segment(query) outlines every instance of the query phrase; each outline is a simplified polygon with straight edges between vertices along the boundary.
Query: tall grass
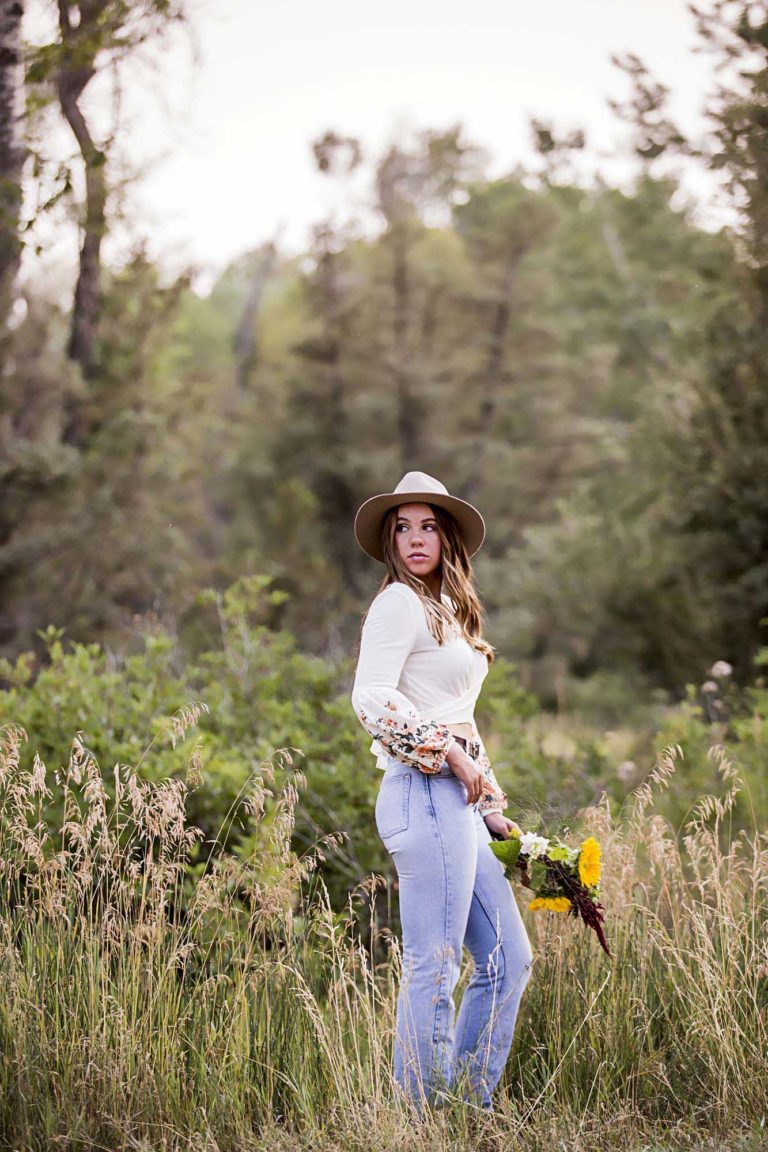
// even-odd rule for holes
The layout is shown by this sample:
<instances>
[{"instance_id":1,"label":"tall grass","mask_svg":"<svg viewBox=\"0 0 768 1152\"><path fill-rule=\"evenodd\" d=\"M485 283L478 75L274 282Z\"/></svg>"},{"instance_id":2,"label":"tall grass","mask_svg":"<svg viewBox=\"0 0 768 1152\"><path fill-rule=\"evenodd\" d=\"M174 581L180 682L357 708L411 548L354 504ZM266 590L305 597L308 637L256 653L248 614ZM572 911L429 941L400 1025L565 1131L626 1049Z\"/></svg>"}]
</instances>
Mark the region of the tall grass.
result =
<instances>
[{"instance_id":1,"label":"tall grass","mask_svg":"<svg viewBox=\"0 0 768 1152\"><path fill-rule=\"evenodd\" d=\"M7 726L0 742L0 1143L7 1148L316 1148L524 1148L760 1146L768 1114L768 839L758 831L731 837L727 821L741 782L722 750L713 752L723 784L721 795L703 798L678 836L654 812L654 800L676 770L677 749L667 749L623 820L612 825L606 806L584 813L584 829L599 835L605 852L604 895L613 963L570 920L527 916L537 960L494 1116L479 1116L458 1102L420 1124L397 1101L390 1060L399 957L397 939L377 920L375 890L385 881L371 877L340 910L330 907L319 872L325 856L339 845L332 834L299 859L290 850L291 828L304 781L285 749L255 773L228 818L252 823L254 853L238 860L208 843L186 821L185 804L199 767L192 761L189 780L143 781L134 768L115 767L110 799L101 771L78 735L67 768L51 779L38 758L29 772L21 768L22 730ZM182 736L197 717L194 707L174 718L173 738ZM64 822L48 823L52 811L64 812Z\"/></svg>"}]
</instances>

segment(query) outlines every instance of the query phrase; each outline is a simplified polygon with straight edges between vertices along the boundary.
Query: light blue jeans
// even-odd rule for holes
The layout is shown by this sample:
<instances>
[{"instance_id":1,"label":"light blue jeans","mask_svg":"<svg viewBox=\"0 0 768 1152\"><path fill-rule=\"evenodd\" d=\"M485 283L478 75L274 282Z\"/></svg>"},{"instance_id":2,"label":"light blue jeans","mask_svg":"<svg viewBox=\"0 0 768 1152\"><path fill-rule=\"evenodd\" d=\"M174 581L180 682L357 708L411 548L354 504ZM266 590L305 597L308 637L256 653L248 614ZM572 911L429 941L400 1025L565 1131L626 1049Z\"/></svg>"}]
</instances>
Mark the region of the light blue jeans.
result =
<instances>
[{"instance_id":1,"label":"light blue jeans","mask_svg":"<svg viewBox=\"0 0 768 1152\"><path fill-rule=\"evenodd\" d=\"M527 934L504 869L488 847L491 837L481 814L467 804L467 791L445 762L439 774L425 774L391 757L382 779L375 807L376 828L397 869L402 933L402 976L398 995L393 1075L407 1097L421 1110L424 1103L439 1101L446 1090L462 1089L466 1098L489 1110L492 1106L492 1093L501 1076L511 1045L520 999L529 978L532 954ZM453 995L460 973L463 944L467 947L475 965L456 1017Z\"/></svg>"}]
</instances>

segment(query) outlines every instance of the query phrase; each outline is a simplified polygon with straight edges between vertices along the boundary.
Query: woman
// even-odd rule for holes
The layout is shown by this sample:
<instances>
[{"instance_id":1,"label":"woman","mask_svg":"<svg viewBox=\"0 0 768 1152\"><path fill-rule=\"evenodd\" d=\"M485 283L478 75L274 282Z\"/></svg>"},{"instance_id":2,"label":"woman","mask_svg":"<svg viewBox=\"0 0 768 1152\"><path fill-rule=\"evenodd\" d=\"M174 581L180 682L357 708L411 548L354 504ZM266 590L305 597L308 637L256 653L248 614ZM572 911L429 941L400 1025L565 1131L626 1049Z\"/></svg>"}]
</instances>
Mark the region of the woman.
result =
<instances>
[{"instance_id":1,"label":"woman","mask_svg":"<svg viewBox=\"0 0 768 1152\"><path fill-rule=\"evenodd\" d=\"M371 748L383 773L375 808L376 828L397 869L403 942L401 983L398 996L394 1061L395 1078L407 1097L420 1107L456 1087L487 1110L508 1056L520 999L530 974L531 948L503 867L488 847L491 836L507 838L516 826L502 814L507 800L496 780L474 720L474 706L494 651L482 638L479 602L474 588L470 558L484 541L485 524L477 508L449 494L442 483L422 472L407 472L394 491L368 499L357 512L354 532L362 548L388 570L364 620L351 704L373 741ZM463 944L474 960L474 970L456 1017L453 994L460 972Z\"/></svg>"}]
</instances>

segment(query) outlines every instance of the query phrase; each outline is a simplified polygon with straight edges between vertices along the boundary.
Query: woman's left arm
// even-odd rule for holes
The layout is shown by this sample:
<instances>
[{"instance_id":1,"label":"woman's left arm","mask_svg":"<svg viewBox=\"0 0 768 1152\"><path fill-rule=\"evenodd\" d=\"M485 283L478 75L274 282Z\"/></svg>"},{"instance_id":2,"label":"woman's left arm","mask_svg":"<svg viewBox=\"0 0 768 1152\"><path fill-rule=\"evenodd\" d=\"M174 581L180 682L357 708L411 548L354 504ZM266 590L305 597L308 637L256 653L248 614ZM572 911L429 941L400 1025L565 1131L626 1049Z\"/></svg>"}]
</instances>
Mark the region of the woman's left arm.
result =
<instances>
[{"instance_id":1,"label":"woman's left arm","mask_svg":"<svg viewBox=\"0 0 768 1152\"><path fill-rule=\"evenodd\" d=\"M486 789L482 799L477 805L477 810L481 813L490 832L496 838L507 839L513 831L519 834L520 830L518 825L512 820L503 815L503 810L508 804L507 798L497 781L483 742L479 737L481 751L478 760L486 780Z\"/></svg>"},{"instance_id":2,"label":"woman's left arm","mask_svg":"<svg viewBox=\"0 0 768 1152\"><path fill-rule=\"evenodd\" d=\"M483 797L477 804L477 808L483 816L494 812L500 813L506 808L508 803L507 798L497 781L484 744L478 733L478 742L480 746L480 753L478 757L478 763L482 770L486 781Z\"/></svg>"}]
</instances>

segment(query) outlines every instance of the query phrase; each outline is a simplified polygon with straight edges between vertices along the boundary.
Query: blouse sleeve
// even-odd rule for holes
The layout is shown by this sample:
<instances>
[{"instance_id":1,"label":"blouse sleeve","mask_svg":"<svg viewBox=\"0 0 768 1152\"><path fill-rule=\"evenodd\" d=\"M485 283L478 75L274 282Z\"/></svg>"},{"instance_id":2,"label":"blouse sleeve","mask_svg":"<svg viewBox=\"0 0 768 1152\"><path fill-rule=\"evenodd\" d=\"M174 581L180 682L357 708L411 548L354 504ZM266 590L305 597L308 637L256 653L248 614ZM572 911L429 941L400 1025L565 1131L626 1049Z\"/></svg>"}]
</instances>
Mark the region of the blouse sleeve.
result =
<instances>
[{"instance_id":1,"label":"blouse sleeve","mask_svg":"<svg viewBox=\"0 0 768 1152\"><path fill-rule=\"evenodd\" d=\"M480 739L480 754L478 758L478 762L483 772L485 779L485 784L483 796L477 804L477 809L484 817L492 812L501 812L508 806L508 798L501 788L497 781L482 739Z\"/></svg>"},{"instance_id":2,"label":"blouse sleeve","mask_svg":"<svg viewBox=\"0 0 768 1152\"><path fill-rule=\"evenodd\" d=\"M352 705L363 727L393 757L426 773L434 773L439 770L456 739L447 725L421 717L413 704L398 688L402 668L415 643L418 626L410 591L402 592L392 584L375 598L367 614L362 631L360 652L352 694Z\"/></svg>"}]
</instances>

